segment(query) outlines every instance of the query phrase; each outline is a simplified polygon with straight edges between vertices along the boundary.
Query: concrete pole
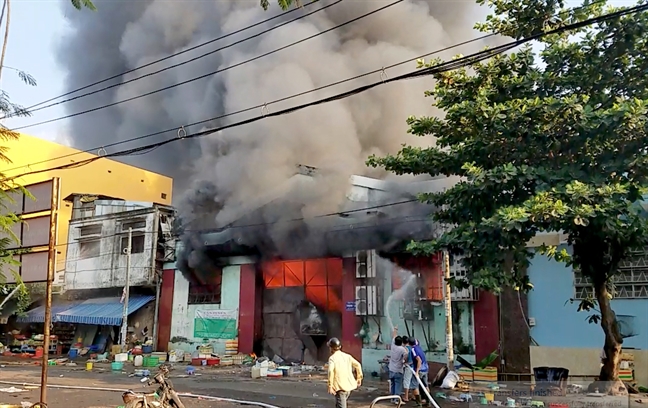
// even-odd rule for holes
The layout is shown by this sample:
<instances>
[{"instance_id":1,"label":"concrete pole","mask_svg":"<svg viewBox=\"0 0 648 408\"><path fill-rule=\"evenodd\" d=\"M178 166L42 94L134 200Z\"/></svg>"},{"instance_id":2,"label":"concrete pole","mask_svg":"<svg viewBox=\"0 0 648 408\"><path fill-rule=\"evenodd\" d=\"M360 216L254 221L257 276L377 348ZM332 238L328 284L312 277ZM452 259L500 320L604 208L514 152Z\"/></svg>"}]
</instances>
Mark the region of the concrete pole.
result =
<instances>
[{"instance_id":1,"label":"concrete pole","mask_svg":"<svg viewBox=\"0 0 648 408\"><path fill-rule=\"evenodd\" d=\"M127 262L126 269L125 283L124 290L124 300L121 331L121 340L122 352L127 352L127 340L128 318L129 289L130 283L131 256L132 248L132 228L129 228L128 235L128 240L127 247L124 251L127 257L126 262Z\"/></svg>"},{"instance_id":2,"label":"concrete pole","mask_svg":"<svg viewBox=\"0 0 648 408\"><path fill-rule=\"evenodd\" d=\"M454 371L454 350L453 337L452 314L452 289L449 283L450 276L450 264L449 253L447 250L443 252L444 261L445 293L445 307L446 329L446 343L447 365L449 371Z\"/></svg>"}]
</instances>

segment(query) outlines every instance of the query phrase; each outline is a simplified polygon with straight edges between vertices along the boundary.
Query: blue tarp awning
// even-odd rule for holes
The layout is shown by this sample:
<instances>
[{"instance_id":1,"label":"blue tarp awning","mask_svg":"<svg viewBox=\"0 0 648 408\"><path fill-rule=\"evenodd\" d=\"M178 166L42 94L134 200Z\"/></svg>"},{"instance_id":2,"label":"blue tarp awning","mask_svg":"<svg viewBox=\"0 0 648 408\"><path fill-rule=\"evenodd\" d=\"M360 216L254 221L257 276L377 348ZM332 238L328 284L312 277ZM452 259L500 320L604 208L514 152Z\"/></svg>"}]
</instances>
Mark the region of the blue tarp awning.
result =
<instances>
[{"instance_id":1,"label":"blue tarp awning","mask_svg":"<svg viewBox=\"0 0 648 408\"><path fill-rule=\"evenodd\" d=\"M110 297L108 298L97 298L84 301L74 306L56 314L56 322L62 322L84 324L97 325L118 326L122 324L123 306L119 297ZM129 315L143 307L156 298L152 296L133 295L129 297L128 308Z\"/></svg>"},{"instance_id":2,"label":"blue tarp awning","mask_svg":"<svg viewBox=\"0 0 648 408\"><path fill-rule=\"evenodd\" d=\"M25 315L17 317L17 322L22 323L44 323L45 306L39 306L26 312ZM79 304L81 302L63 302L61 303L57 302L52 304L51 313L52 322L57 322L56 317L58 313L63 312Z\"/></svg>"}]
</instances>

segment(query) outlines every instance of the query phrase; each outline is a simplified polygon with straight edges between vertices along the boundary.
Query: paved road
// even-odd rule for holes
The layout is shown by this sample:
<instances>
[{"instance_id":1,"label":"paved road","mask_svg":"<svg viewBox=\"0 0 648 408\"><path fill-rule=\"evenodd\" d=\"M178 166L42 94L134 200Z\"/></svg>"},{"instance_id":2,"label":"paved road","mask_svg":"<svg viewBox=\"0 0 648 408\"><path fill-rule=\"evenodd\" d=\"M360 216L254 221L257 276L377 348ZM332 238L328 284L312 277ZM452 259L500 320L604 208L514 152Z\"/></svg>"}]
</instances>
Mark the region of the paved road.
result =
<instances>
[{"instance_id":1,"label":"paved road","mask_svg":"<svg viewBox=\"0 0 648 408\"><path fill-rule=\"evenodd\" d=\"M309 378L252 379L239 369L227 370L199 369L197 376L184 377L182 370L173 370L171 379L177 392L260 402L284 408L325 408L334 406L333 398L326 393L325 380L320 376L313 376ZM98 390L112 388L120 391L130 389L137 391L143 388L137 377L129 377L128 373L113 373L109 369L103 370L96 369L92 372L86 372L81 368L51 367L48 384L53 385L90 387L94 390L79 390L49 389L48 406L52 408L103 407L115 407L121 405L121 393ZM38 383L40 379L40 366L15 366L7 365L0 369L0 387L11 387L7 382L16 383L15 387L21 387L25 383ZM354 408L368 407L370 401L377 396L381 395L380 384L368 382L369 386L353 394L350 406ZM0 393L0 403L19 403L23 401L38 402L39 389L32 389L22 393L4 394ZM191 398L183 398L188 408L241 406Z\"/></svg>"}]
</instances>

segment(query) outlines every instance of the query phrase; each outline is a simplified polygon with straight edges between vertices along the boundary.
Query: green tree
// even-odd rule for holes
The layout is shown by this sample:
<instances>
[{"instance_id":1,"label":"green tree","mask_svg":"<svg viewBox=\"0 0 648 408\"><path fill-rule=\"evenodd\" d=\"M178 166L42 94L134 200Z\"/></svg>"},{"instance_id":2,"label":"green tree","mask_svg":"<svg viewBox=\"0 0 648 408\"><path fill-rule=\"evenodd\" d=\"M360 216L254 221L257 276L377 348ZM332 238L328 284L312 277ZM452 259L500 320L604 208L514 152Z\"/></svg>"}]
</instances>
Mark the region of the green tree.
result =
<instances>
[{"instance_id":1,"label":"green tree","mask_svg":"<svg viewBox=\"0 0 648 408\"><path fill-rule=\"evenodd\" d=\"M288 10L293 4L297 7L301 7L303 5L302 4L301 0L277 0L278 4L282 10ZM260 0L260 3L262 7L266 10L270 7L270 3L269 0ZM316 1L318 0L313 0Z\"/></svg>"},{"instance_id":2,"label":"green tree","mask_svg":"<svg viewBox=\"0 0 648 408\"><path fill-rule=\"evenodd\" d=\"M524 272L535 252L526 243L539 232L564 231L572 251L546 246L540 248L541 253L572 266L593 282L594 298L580 306L586 310L598 303L601 326L605 335L604 349L608 358L600 372L600 381L617 381L622 339L610 301L614 294L613 280L620 262L633 250L644 250L648 240L648 224L638 203L648 183L647 127L648 93L648 49L647 45L648 13L640 12L567 33L544 36L537 56L530 46L456 71L435 75L434 89L426 93L443 114L435 117L411 117L407 119L410 134L436 141L433 147L419 148L405 146L396 155L370 158L368 164L381 167L398 174L420 174L458 176L460 181L446 191L423 195L422 199L441 209L433 218L441 224L450 226L435 241L411 243L411 251L430 253L446 248L453 254L460 254L468 271L468 280L450 283L460 286L471 284L497 293L507 286L524 292L533 288ZM519 39L553 28L600 15L606 5L600 1L569 12L561 0L479 0L492 8L493 13L477 29ZM435 62L419 61L419 67L432 66Z\"/></svg>"}]
</instances>

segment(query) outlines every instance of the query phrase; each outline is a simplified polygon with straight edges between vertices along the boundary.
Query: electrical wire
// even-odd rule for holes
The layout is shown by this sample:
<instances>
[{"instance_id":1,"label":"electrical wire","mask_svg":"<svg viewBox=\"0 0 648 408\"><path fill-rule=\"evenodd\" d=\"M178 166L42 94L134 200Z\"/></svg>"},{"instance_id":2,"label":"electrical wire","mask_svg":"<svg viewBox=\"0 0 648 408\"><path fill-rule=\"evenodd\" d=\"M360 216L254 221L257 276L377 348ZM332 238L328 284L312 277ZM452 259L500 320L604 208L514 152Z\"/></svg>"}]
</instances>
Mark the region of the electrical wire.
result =
<instances>
[{"instance_id":1,"label":"electrical wire","mask_svg":"<svg viewBox=\"0 0 648 408\"><path fill-rule=\"evenodd\" d=\"M130 83L185 65L221 51L235 46L268 33L282 27L305 18L309 16L327 9L342 2L344 0L338 0L334 2L290 20L271 27L258 33L216 49L202 54L187 60L125 81L110 85L63 100L33 109L33 107L27 108L31 113L65 103L98 93ZM151 64L146 65L136 69L140 69ZM0 119L4 119L11 116L6 116ZM178 53L171 55L174 56L178 55ZM36 125L27 125L31 127ZM222 72L221 70L214 73ZM171 57L164 57L167 59ZM105 82L106 80L100 82Z\"/></svg>"},{"instance_id":2,"label":"electrical wire","mask_svg":"<svg viewBox=\"0 0 648 408\"><path fill-rule=\"evenodd\" d=\"M89 149L57 157L51 158L19 167L12 168L4 171L4 173L22 168L45 163L64 158L75 156L79 154L96 152L103 149L172 132L180 132L186 128L207 123L228 117L258 109L264 108L277 103L282 102L352 81L376 74L383 74L387 70L421 59L462 46L497 36L500 33L492 33L446 47L412 58L345 79L285 97L276 100L207 119L192 123L160 131L105 145L99 146ZM587 5L581 6L570 9L572 12L582 9L591 7L596 4L604 2L607 0L597 0Z\"/></svg>"},{"instance_id":3,"label":"electrical wire","mask_svg":"<svg viewBox=\"0 0 648 408\"><path fill-rule=\"evenodd\" d=\"M410 79L442 73L466 67L503 53L526 43L548 36L583 27L626 15L648 10L648 4L644 4L635 7L624 9L579 22L567 25L504 44L494 48L478 52L473 54L437 64L430 67L405 74L395 77L389 78L329 97L276 112L270 113L189 135L130 149L95 157L79 162L40 170L32 171L6 178L2 181L13 180L20 177L45 172L83 166L101 158L129 156L135 154L143 154L164 145L180 140L201 137L224 130L249 124L270 117L280 116L310 107L346 98L366 91L381 85L406 79Z\"/></svg>"},{"instance_id":4,"label":"electrical wire","mask_svg":"<svg viewBox=\"0 0 648 408\"><path fill-rule=\"evenodd\" d=\"M75 93L123 76L173 58L194 50L201 48L205 46L243 32L255 27L260 26L279 18L284 17L289 14L299 11L300 8L294 8L290 10L253 24L221 36L196 45L178 52L171 54L167 56L136 67L120 73L73 90L58 96L54 97L31 106L27 107L26 110L30 110L34 108ZM314 0L300 7L302 8L308 7L319 2L318 0Z\"/></svg>"},{"instance_id":5,"label":"electrical wire","mask_svg":"<svg viewBox=\"0 0 648 408\"><path fill-rule=\"evenodd\" d=\"M328 33L372 15L401 3L406 0L397 0L391 3L335 26L273 50L248 59L187 80L171 85L108 104L52 119L11 129L14 131L50 123L82 115L94 112L159 93L190 83L203 79L208 78L212 76L263 58Z\"/></svg>"},{"instance_id":6,"label":"electrical wire","mask_svg":"<svg viewBox=\"0 0 648 408\"><path fill-rule=\"evenodd\" d=\"M159 131L117 142L96 147L52 158L22 166L12 168L4 171L3 173L53 161L78 155L84 153L92 153L104 149L136 141L145 139L172 132L178 132L180 133L190 127L204 124L240 114L264 108L282 102L323 90L372 75L378 74L382 74L387 70L424 58L459 47L487 39L497 34L488 34L479 37L436 50L430 52L370 71L355 76L340 80L305 91L274 100L263 104L260 104L196 122Z\"/></svg>"}]
</instances>

